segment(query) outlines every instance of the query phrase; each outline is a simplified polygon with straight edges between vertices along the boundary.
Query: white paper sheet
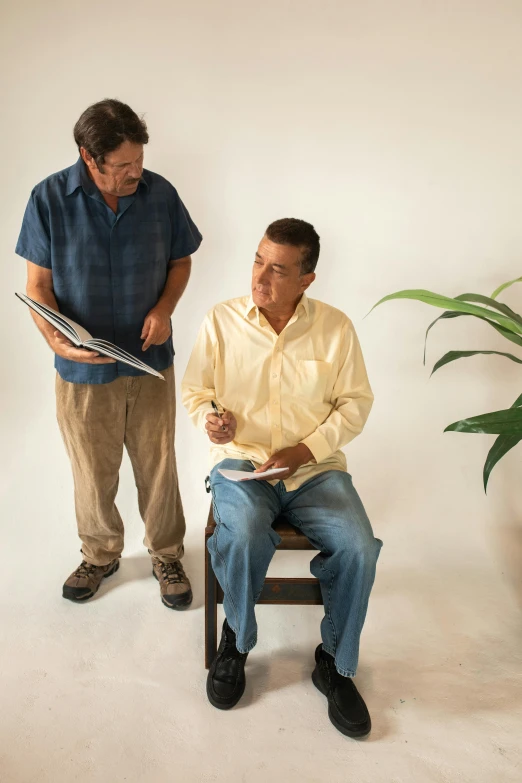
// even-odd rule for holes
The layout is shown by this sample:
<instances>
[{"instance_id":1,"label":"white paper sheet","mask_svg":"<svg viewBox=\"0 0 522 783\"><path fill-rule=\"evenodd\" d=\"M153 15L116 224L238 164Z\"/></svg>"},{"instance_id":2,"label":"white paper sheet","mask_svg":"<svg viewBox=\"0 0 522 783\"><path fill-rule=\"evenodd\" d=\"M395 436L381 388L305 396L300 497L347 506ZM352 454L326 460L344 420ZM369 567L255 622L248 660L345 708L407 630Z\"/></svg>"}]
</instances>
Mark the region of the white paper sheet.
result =
<instances>
[{"instance_id":1,"label":"white paper sheet","mask_svg":"<svg viewBox=\"0 0 522 783\"><path fill-rule=\"evenodd\" d=\"M278 475L287 472L287 468L274 468L263 472L264 473L255 473L246 471L222 469L219 469L219 473L229 480L236 482L254 480L260 480L277 476Z\"/></svg>"}]
</instances>

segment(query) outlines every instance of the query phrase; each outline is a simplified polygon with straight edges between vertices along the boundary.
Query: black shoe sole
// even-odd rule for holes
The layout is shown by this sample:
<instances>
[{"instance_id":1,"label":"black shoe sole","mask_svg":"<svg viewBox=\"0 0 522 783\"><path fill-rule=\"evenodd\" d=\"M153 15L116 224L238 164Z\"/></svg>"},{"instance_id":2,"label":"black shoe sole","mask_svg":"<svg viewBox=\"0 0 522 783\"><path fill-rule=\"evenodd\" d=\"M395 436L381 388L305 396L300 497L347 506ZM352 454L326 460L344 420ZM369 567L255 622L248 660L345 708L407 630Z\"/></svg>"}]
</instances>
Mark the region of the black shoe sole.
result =
<instances>
[{"instance_id":1,"label":"black shoe sole","mask_svg":"<svg viewBox=\"0 0 522 783\"><path fill-rule=\"evenodd\" d=\"M86 601L93 597L96 593L101 585L101 581L96 590L92 591L88 594L80 597L74 596L74 588L63 586L62 597L66 599L77 603L81 603ZM111 569L111 570L104 574L103 579L107 578L117 572L119 568L119 558L115 564Z\"/></svg>"},{"instance_id":2,"label":"black shoe sole","mask_svg":"<svg viewBox=\"0 0 522 783\"><path fill-rule=\"evenodd\" d=\"M216 708L222 710L228 710L234 707L239 702L243 695L246 687L246 681L243 685L238 695L234 697L232 701L227 702L219 701L214 697L211 691L210 683L211 677L210 672L207 678L206 692L209 702Z\"/></svg>"},{"instance_id":3,"label":"black shoe sole","mask_svg":"<svg viewBox=\"0 0 522 783\"><path fill-rule=\"evenodd\" d=\"M369 728L365 728L361 730L351 730L346 728L343 724L339 723L333 715L329 700L328 701L328 716L332 724L338 731L344 735L354 739L359 739L367 736L371 731L371 723ZM312 675L312 680L314 685L322 694L328 698L328 692L314 668Z\"/></svg>"},{"instance_id":4,"label":"black shoe sole","mask_svg":"<svg viewBox=\"0 0 522 783\"><path fill-rule=\"evenodd\" d=\"M175 604L169 603L165 600L162 595L161 598L163 605L170 609L181 611L189 607L193 600L193 595L190 589L186 594L182 595L179 600ZM159 583L159 579L154 570L151 572Z\"/></svg>"}]
</instances>

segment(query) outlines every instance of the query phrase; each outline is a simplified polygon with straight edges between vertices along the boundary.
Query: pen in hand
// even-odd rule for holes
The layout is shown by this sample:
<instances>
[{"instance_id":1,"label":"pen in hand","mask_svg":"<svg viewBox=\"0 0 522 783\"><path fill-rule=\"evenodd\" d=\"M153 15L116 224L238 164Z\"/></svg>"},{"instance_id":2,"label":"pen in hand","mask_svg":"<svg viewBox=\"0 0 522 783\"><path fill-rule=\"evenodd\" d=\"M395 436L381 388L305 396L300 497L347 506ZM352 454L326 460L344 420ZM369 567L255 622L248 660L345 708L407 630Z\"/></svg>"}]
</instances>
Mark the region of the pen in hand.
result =
<instances>
[{"instance_id":1,"label":"pen in hand","mask_svg":"<svg viewBox=\"0 0 522 783\"><path fill-rule=\"evenodd\" d=\"M221 415L214 400L212 400L211 403L214 410L217 416L221 419ZM222 431L226 431L226 426L224 425L221 427Z\"/></svg>"}]
</instances>

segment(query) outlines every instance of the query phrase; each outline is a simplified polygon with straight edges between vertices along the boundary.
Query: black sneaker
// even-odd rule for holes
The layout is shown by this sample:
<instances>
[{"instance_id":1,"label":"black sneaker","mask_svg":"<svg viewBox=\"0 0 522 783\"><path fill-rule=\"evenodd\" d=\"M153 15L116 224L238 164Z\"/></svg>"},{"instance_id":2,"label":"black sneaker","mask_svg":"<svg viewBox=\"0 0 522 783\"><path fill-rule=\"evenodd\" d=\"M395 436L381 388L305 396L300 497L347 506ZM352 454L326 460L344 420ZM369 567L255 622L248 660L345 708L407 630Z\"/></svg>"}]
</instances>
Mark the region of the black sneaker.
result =
<instances>
[{"instance_id":1,"label":"black sneaker","mask_svg":"<svg viewBox=\"0 0 522 783\"><path fill-rule=\"evenodd\" d=\"M224 710L230 709L236 705L244 693L246 681L244 669L248 653L240 653L236 647L236 635L225 620L221 640L216 656L210 668L207 679L207 695L210 702L214 707Z\"/></svg>"},{"instance_id":2,"label":"black sneaker","mask_svg":"<svg viewBox=\"0 0 522 783\"><path fill-rule=\"evenodd\" d=\"M328 714L331 722L341 733L352 738L360 738L365 736L371 731L371 719L367 708L352 679L341 675L336 670L333 657L324 651L320 644L315 651L316 666L312 674L312 680L314 684L328 699Z\"/></svg>"}]
</instances>

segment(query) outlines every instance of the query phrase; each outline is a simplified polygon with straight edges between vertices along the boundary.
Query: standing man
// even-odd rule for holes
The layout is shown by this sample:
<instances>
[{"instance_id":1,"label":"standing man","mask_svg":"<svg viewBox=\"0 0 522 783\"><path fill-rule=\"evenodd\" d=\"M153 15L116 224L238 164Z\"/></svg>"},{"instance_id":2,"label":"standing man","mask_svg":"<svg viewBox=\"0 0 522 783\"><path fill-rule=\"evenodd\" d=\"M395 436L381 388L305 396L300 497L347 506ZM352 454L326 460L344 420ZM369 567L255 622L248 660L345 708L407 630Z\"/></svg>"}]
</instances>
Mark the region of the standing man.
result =
<instances>
[{"instance_id":1,"label":"standing man","mask_svg":"<svg viewBox=\"0 0 522 783\"><path fill-rule=\"evenodd\" d=\"M124 542L124 527L115 503L124 444L131 460L138 493L139 507L145 526L145 544L152 558L153 573L159 582L162 601L168 608L183 609L193 601L190 583L181 564L185 523L178 485L174 448L175 400L171 316L186 287L191 272L191 254L199 248L202 237L173 186L161 176L143 168L144 147L149 138L145 123L127 104L109 98L87 108L73 128L80 156L74 165L47 178L32 190L15 253L27 259L27 295L72 317L96 337L111 341L135 356L143 356L148 364L164 374L166 383L129 366L77 348L38 315L31 315L55 355L57 418L73 470L77 524L83 561L65 582L62 596L73 601L86 601L96 593L103 579L117 571Z\"/></svg>"},{"instance_id":2,"label":"standing man","mask_svg":"<svg viewBox=\"0 0 522 783\"><path fill-rule=\"evenodd\" d=\"M221 642L207 679L208 700L219 709L230 709L241 699L245 686L244 662L257 641L255 604L263 586L267 570L280 539L271 524L282 513L321 550L311 563L312 574L320 580L325 612L321 627L322 643L316 648L313 682L328 699L330 719L339 731L351 737L362 737L370 731L370 715L353 681L358 663L359 643L382 541L375 539L363 506L352 483L342 448L361 432L369 414L373 399L359 343L351 321L339 310L305 295L314 278L321 243L312 225L301 220L285 219L271 223L258 247L253 265L251 295L216 305L204 320L183 381L183 401L195 423L205 430L210 440L213 467L210 477L217 526L208 546L214 570L224 593L225 620ZM233 483L219 474L220 467L260 473L270 468L284 468L280 481L255 480ZM213 400L220 415L213 414Z\"/></svg>"}]
</instances>

